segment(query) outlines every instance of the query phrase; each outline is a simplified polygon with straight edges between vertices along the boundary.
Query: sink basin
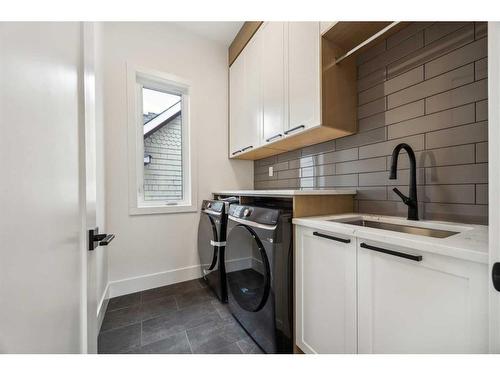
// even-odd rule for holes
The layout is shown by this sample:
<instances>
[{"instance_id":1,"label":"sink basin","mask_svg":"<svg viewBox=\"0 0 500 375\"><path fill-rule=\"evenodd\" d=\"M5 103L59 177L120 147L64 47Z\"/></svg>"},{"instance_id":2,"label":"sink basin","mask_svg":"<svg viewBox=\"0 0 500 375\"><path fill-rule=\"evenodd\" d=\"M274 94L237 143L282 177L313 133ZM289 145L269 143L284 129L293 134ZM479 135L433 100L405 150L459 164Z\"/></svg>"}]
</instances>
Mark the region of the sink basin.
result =
<instances>
[{"instance_id":1,"label":"sink basin","mask_svg":"<svg viewBox=\"0 0 500 375\"><path fill-rule=\"evenodd\" d=\"M364 220L356 219L358 220L347 221L343 221L343 223L347 224L367 227L399 232L410 234L418 235L437 238L446 238L461 232L458 232L427 228L389 223L368 220ZM330 220L333 221L339 221L337 220Z\"/></svg>"}]
</instances>

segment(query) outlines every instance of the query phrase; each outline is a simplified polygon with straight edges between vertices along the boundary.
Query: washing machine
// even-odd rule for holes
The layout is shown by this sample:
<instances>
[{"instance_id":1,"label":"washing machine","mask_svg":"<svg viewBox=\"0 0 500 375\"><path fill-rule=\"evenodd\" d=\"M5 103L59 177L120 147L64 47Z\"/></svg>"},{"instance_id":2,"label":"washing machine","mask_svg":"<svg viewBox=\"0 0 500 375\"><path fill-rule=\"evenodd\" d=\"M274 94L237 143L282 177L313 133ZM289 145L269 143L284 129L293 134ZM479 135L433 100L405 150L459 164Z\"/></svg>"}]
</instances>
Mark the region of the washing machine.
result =
<instances>
[{"instance_id":1,"label":"washing machine","mask_svg":"<svg viewBox=\"0 0 500 375\"><path fill-rule=\"evenodd\" d=\"M228 233L225 251L227 259L232 259L230 263L226 262L226 272L229 309L235 318L263 351L267 353L293 353L292 328L293 259L292 246L292 215L290 211L272 208L240 205L230 205L227 226Z\"/></svg>"},{"instance_id":2,"label":"washing machine","mask_svg":"<svg viewBox=\"0 0 500 375\"><path fill-rule=\"evenodd\" d=\"M227 294L224 255L226 241L227 219L228 211L232 201L214 200L204 200L202 203L198 233L198 251L200 259L202 277L210 288L211 288L222 303L227 301Z\"/></svg>"}]
</instances>

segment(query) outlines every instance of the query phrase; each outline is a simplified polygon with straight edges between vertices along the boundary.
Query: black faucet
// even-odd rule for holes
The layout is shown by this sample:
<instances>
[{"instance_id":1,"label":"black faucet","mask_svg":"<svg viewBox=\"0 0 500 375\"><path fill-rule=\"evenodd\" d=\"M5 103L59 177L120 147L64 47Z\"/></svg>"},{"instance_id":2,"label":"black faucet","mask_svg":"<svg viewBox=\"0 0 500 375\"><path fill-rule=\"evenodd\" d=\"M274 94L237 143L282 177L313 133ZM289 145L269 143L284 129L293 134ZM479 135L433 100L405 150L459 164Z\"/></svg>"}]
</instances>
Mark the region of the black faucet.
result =
<instances>
[{"instance_id":1,"label":"black faucet","mask_svg":"<svg viewBox=\"0 0 500 375\"><path fill-rule=\"evenodd\" d=\"M390 177L389 178L393 180L397 178L397 167L398 157L401 149L405 149L408 155L410 162L410 172L409 193L409 197L407 197L396 188L392 189L402 200L408 207L408 220L418 220L418 203L417 198L416 175L416 160L414 152L410 146L405 143L401 143L396 146L393 151L392 156L391 164Z\"/></svg>"}]
</instances>

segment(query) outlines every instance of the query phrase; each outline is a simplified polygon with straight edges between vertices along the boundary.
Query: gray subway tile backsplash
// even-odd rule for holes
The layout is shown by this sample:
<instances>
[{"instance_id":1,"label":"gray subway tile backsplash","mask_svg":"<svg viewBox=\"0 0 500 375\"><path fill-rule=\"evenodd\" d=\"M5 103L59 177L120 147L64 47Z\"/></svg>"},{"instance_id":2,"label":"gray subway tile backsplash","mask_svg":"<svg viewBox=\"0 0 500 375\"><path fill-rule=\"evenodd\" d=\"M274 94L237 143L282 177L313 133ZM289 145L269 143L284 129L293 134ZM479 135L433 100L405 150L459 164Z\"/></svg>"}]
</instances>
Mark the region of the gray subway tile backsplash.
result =
<instances>
[{"instance_id":1,"label":"gray subway tile backsplash","mask_svg":"<svg viewBox=\"0 0 500 375\"><path fill-rule=\"evenodd\" d=\"M488 75L488 67L487 58L485 58L475 62L475 79L478 80L486 78Z\"/></svg>"},{"instance_id":2,"label":"gray subway tile backsplash","mask_svg":"<svg viewBox=\"0 0 500 375\"><path fill-rule=\"evenodd\" d=\"M488 84L487 79L483 79L483 80L472 83L465 86L462 86L449 91L426 98L426 113L431 113L447 109L482 100L487 99L488 95Z\"/></svg>"},{"instance_id":3,"label":"gray subway tile backsplash","mask_svg":"<svg viewBox=\"0 0 500 375\"><path fill-rule=\"evenodd\" d=\"M426 45L431 43L457 30L467 25L467 23L463 22L437 22L425 29L425 43Z\"/></svg>"},{"instance_id":4,"label":"gray subway tile backsplash","mask_svg":"<svg viewBox=\"0 0 500 375\"><path fill-rule=\"evenodd\" d=\"M488 142L481 142L483 143L478 143L475 145L476 151L476 163L483 163L488 162Z\"/></svg>"},{"instance_id":5,"label":"gray subway tile backsplash","mask_svg":"<svg viewBox=\"0 0 500 375\"><path fill-rule=\"evenodd\" d=\"M398 180L389 180L389 170L392 150L399 142L409 143L415 151L417 160L417 176L420 216L427 219L448 220L470 223L488 223L488 150L487 56L486 23L440 22L421 22L411 24L357 57L358 69L358 134L255 161L255 189L298 188L302 189L355 188L359 190L354 204L356 212L406 216L407 208L393 192L392 187L398 187L404 193L408 193L409 165L407 155L403 151L398 160ZM273 166L274 176L268 176L268 166Z\"/></svg>"},{"instance_id":6,"label":"gray subway tile backsplash","mask_svg":"<svg viewBox=\"0 0 500 375\"><path fill-rule=\"evenodd\" d=\"M416 85L412 86L388 96L388 108L392 108L437 94L474 81L474 64L469 64L467 65L430 79L424 81Z\"/></svg>"},{"instance_id":7,"label":"gray subway tile backsplash","mask_svg":"<svg viewBox=\"0 0 500 375\"><path fill-rule=\"evenodd\" d=\"M417 66L424 64L453 50L461 47L473 41L474 39L474 28L472 23L468 23L466 26L452 33L429 44L424 47L413 52L401 59L387 65L387 78L391 78L407 71Z\"/></svg>"},{"instance_id":8,"label":"gray subway tile backsplash","mask_svg":"<svg viewBox=\"0 0 500 375\"><path fill-rule=\"evenodd\" d=\"M429 168L425 168L425 181L426 185L440 184L438 185L447 184L481 184L488 183L488 166L487 162L482 164L474 164L464 165L448 166Z\"/></svg>"},{"instance_id":9,"label":"gray subway tile backsplash","mask_svg":"<svg viewBox=\"0 0 500 375\"><path fill-rule=\"evenodd\" d=\"M411 146L414 151L424 150L424 134L419 134L408 137L390 140L385 142L378 143L365 146L359 148L359 157L360 159L376 157L381 156L391 155L394 148L400 143L406 143Z\"/></svg>"},{"instance_id":10,"label":"gray subway tile backsplash","mask_svg":"<svg viewBox=\"0 0 500 375\"><path fill-rule=\"evenodd\" d=\"M378 84L383 83L386 79L386 68L384 67L372 73L371 73L366 76L362 78L358 77L357 86L357 91L360 92L369 89L369 88L377 85Z\"/></svg>"},{"instance_id":11,"label":"gray subway tile backsplash","mask_svg":"<svg viewBox=\"0 0 500 375\"><path fill-rule=\"evenodd\" d=\"M423 47L423 32L421 31L406 39L392 48L389 49L384 53L358 66L358 71L359 77L363 77L392 63L397 61L417 50Z\"/></svg>"},{"instance_id":12,"label":"gray subway tile backsplash","mask_svg":"<svg viewBox=\"0 0 500 375\"><path fill-rule=\"evenodd\" d=\"M423 132L429 132L475 122L475 110L474 103L471 104L432 114L408 120L392 125L388 126L388 139L400 138L409 135L416 134L420 134Z\"/></svg>"},{"instance_id":13,"label":"gray subway tile backsplash","mask_svg":"<svg viewBox=\"0 0 500 375\"><path fill-rule=\"evenodd\" d=\"M425 135L426 139L426 148L429 149L472 143L487 141L488 137L488 127L487 122L480 122L437 131L428 133Z\"/></svg>"},{"instance_id":14,"label":"gray subway tile backsplash","mask_svg":"<svg viewBox=\"0 0 500 375\"><path fill-rule=\"evenodd\" d=\"M462 48L453 51L443 56L429 62L425 64L425 78L428 79L444 73L451 70L478 60L479 59L487 56L487 39L484 38L466 45ZM482 67L478 67L479 70Z\"/></svg>"}]
</instances>

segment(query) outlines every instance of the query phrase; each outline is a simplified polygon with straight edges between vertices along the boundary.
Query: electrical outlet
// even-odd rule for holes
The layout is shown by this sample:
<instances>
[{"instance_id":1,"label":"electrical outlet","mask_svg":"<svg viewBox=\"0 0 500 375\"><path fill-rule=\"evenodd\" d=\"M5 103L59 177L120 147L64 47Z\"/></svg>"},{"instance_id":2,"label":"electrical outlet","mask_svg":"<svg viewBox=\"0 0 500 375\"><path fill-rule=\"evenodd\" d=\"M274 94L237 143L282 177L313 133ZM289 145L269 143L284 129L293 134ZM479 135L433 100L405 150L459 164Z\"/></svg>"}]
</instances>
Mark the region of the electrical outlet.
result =
<instances>
[{"instance_id":1,"label":"electrical outlet","mask_svg":"<svg viewBox=\"0 0 500 375\"><path fill-rule=\"evenodd\" d=\"M271 178L273 175L273 168L271 165L268 170L269 170L269 173L268 173Z\"/></svg>"}]
</instances>

